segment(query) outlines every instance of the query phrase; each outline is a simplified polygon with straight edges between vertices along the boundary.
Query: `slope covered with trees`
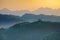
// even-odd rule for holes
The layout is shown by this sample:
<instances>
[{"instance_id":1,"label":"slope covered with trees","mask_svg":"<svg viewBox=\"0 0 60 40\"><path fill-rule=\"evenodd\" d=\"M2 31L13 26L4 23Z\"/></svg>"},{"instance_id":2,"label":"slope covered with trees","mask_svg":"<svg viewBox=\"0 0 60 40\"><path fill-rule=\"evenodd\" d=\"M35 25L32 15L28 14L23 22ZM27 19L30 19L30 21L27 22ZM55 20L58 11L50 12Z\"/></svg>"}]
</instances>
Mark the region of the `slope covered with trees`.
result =
<instances>
[{"instance_id":1,"label":"slope covered with trees","mask_svg":"<svg viewBox=\"0 0 60 40\"><path fill-rule=\"evenodd\" d=\"M2 29L4 28L0 29L0 40L60 40L60 22L49 22L38 20L40 21L38 21L31 23L27 22L21 23L19 23L13 26L8 29Z\"/></svg>"}]
</instances>

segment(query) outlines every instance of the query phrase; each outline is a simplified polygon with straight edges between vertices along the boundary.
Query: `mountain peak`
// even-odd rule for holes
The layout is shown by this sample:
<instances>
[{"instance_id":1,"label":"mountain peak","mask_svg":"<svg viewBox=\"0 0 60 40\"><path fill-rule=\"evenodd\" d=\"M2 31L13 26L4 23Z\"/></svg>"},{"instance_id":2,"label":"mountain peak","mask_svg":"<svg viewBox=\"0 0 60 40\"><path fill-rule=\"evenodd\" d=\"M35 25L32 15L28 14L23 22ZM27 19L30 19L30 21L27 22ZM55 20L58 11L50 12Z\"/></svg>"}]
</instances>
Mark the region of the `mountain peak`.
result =
<instances>
[{"instance_id":1,"label":"mountain peak","mask_svg":"<svg viewBox=\"0 0 60 40\"><path fill-rule=\"evenodd\" d=\"M36 14L26 13L22 16L32 16Z\"/></svg>"},{"instance_id":2,"label":"mountain peak","mask_svg":"<svg viewBox=\"0 0 60 40\"><path fill-rule=\"evenodd\" d=\"M1 11L11 11L7 9L8 8L4 8L0 10Z\"/></svg>"},{"instance_id":3,"label":"mountain peak","mask_svg":"<svg viewBox=\"0 0 60 40\"><path fill-rule=\"evenodd\" d=\"M4 8L0 10L0 14L9 14L10 13L11 15L11 11L8 9L6 8Z\"/></svg>"}]
</instances>

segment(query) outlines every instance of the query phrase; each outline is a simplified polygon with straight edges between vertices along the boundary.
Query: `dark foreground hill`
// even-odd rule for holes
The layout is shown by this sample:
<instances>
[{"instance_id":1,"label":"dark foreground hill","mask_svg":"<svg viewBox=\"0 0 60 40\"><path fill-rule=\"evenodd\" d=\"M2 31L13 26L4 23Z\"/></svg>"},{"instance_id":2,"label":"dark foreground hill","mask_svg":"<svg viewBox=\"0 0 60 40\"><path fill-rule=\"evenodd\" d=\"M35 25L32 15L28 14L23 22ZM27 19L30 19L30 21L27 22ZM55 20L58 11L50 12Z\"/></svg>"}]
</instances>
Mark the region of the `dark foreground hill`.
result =
<instances>
[{"instance_id":1,"label":"dark foreground hill","mask_svg":"<svg viewBox=\"0 0 60 40\"><path fill-rule=\"evenodd\" d=\"M8 29L2 29L4 28L0 29L0 40L60 40L60 23L58 22L46 22L39 20L39 21L31 23L27 22L17 24L13 26Z\"/></svg>"},{"instance_id":2,"label":"dark foreground hill","mask_svg":"<svg viewBox=\"0 0 60 40\"><path fill-rule=\"evenodd\" d=\"M58 33L57 31L56 33L54 32L49 35L43 38L43 40L60 40L60 32Z\"/></svg>"}]
</instances>

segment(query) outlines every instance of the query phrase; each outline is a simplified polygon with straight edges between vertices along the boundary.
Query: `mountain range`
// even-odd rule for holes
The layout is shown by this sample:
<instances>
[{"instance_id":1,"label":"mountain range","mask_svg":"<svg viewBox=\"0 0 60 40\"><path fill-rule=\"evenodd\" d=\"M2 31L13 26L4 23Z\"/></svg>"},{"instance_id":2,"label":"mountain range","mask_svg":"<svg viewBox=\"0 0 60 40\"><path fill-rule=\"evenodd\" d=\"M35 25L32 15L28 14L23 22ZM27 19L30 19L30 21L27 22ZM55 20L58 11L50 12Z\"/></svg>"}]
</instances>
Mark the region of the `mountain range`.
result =
<instances>
[{"instance_id":1,"label":"mountain range","mask_svg":"<svg viewBox=\"0 0 60 40\"><path fill-rule=\"evenodd\" d=\"M49 10L44 10L44 9L41 9L42 11L39 11L39 12L36 11L31 13L31 12L28 11L27 10L22 10L22 11L11 11L5 8L1 10L0 10L0 40L60 40L60 16L55 16L55 15L46 15L46 11L47 13L51 13L51 10L49 8L46 8L46 9L49 9ZM36 15L36 14L39 14L39 15ZM59 11L58 13L60 13ZM40 10L40 9L39 9ZM50 11L49 11L50 10ZM41 13L41 14L40 14ZM45 14L44 14L45 13Z\"/></svg>"},{"instance_id":2,"label":"mountain range","mask_svg":"<svg viewBox=\"0 0 60 40\"><path fill-rule=\"evenodd\" d=\"M60 11L59 11L60 9L54 10L49 8L40 8L40 9L31 12L27 10L20 10L20 11L19 10L16 10L16 11L12 11L5 8L0 10L0 27L5 27L5 28L21 22L34 22L39 20L42 20L42 21L50 21L50 22L60 22L60 16L56 16L56 15L50 15L50 14L53 14L55 12L56 14L59 14L60 13ZM39 15L38 15L39 14ZM47 14L47 15L46 14ZM49 14L49 15L48 15Z\"/></svg>"},{"instance_id":3,"label":"mountain range","mask_svg":"<svg viewBox=\"0 0 60 40\"><path fill-rule=\"evenodd\" d=\"M51 15L60 16L60 8L58 9L45 8L41 7L42 8L38 8L38 9L33 11L25 10L18 10L12 11L6 8L0 9L0 14L5 14L12 15L21 16L25 14L25 13L38 15L43 14L47 15Z\"/></svg>"},{"instance_id":4,"label":"mountain range","mask_svg":"<svg viewBox=\"0 0 60 40\"><path fill-rule=\"evenodd\" d=\"M40 19L44 21L48 21L55 22L60 22L60 16L59 16L47 15L42 14L38 15L30 14L26 14L21 17L23 20L30 21L36 21Z\"/></svg>"}]
</instances>

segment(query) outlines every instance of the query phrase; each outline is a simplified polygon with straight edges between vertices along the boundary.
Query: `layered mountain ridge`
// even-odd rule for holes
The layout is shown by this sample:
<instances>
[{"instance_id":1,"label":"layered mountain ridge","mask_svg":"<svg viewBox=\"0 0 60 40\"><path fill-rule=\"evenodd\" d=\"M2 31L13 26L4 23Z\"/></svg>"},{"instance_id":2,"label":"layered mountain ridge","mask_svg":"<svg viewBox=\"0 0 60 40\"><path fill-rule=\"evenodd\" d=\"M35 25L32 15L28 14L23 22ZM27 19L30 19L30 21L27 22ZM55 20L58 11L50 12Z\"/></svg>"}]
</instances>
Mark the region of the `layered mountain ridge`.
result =
<instances>
[{"instance_id":1,"label":"layered mountain ridge","mask_svg":"<svg viewBox=\"0 0 60 40\"><path fill-rule=\"evenodd\" d=\"M40 8L40 9L31 12L27 10L21 10L19 11L20 10L12 11L5 8L0 10L0 27L6 27L6 26L8 27L9 25L16 24L16 23L20 23L20 22L35 22L35 21L38 21L40 18L42 21L50 21L50 22L60 22L60 16L55 16L55 15L53 15L53 13L59 14L60 13L60 9L56 9L55 11L54 9L50 9L50 8ZM48 15L48 14L52 14L52 15ZM38 14L40 14L38 15ZM37 14L37 15L36 15ZM46 14L47 14L47 15ZM6 25L6 26L5 26ZM7 26L8 25L8 26Z\"/></svg>"}]
</instances>

